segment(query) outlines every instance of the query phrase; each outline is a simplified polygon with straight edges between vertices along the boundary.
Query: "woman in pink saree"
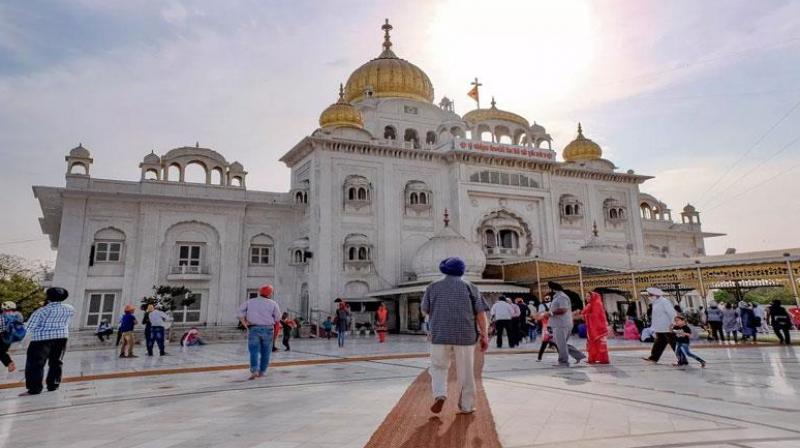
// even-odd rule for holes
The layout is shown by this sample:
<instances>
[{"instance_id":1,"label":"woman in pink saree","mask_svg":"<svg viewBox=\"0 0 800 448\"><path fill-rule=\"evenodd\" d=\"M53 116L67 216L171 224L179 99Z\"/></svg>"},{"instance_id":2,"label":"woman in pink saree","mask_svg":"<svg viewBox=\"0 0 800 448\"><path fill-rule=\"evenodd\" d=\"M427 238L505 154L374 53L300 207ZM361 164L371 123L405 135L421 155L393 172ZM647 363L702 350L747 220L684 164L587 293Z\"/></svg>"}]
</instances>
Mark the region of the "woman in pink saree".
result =
<instances>
[{"instance_id":1,"label":"woman in pink saree","mask_svg":"<svg viewBox=\"0 0 800 448\"><path fill-rule=\"evenodd\" d=\"M597 291L593 291L588 294L587 303L582 312L582 314L587 326L587 342L588 362L598 364L607 364L610 362L607 343L608 331L608 325L605 310L603 304L602 297Z\"/></svg>"}]
</instances>

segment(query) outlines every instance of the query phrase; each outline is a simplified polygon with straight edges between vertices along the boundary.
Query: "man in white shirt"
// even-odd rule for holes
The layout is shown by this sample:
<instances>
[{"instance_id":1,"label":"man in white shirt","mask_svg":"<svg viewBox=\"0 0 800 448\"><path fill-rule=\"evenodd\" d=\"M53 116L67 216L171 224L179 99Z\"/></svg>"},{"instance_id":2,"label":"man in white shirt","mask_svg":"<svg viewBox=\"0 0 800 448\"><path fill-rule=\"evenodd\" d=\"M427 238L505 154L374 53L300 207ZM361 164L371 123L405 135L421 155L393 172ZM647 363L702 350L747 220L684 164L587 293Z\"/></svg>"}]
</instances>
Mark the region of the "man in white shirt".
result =
<instances>
[{"instance_id":1,"label":"man in white shirt","mask_svg":"<svg viewBox=\"0 0 800 448\"><path fill-rule=\"evenodd\" d=\"M511 345L511 320L513 311L504 296L500 296L498 300L491 308L490 315L494 318L497 344L497 348L502 348L502 342L503 332L505 331L507 335L509 346Z\"/></svg>"},{"instance_id":2,"label":"man in white shirt","mask_svg":"<svg viewBox=\"0 0 800 448\"><path fill-rule=\"evenodd\" d=\"M658 288L651 287L646 289L650 299L652 300L652 308L651 327L654 333L654 343L652 347L650 356L642 358L650 362L657 363L668 343L674 352L676 345L675 335L671 330L671 326L677 313L672 303L665 297L665 293Z\"/></svg>"},{"instance_id":3,"label":"man in white shirt","mask_svg":"<svg viewBox=\"0 0 800 448\"><path fill-rule=\"evenodd\" d=\"M164 356L168 355L165 351L165 336L166 322L172 319L163 311L163 307L159 304L149 315L151 326L151 336L146 345L148 356L153 356L154 343L158 345L160 356Z\"/></svg>"}]
</instances>

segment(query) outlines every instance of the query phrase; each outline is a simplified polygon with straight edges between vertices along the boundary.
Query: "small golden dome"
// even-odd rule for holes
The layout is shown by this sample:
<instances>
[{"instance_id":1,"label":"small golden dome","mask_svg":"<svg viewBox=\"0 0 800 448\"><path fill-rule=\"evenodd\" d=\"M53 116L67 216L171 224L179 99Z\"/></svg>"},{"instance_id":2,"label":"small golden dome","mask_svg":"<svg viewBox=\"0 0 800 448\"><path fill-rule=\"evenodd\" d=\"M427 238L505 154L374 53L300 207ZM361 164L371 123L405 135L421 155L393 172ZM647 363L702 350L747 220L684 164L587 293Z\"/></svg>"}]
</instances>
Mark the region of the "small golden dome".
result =
<instances>
[{"instance_id":1,"label":"small golden dome","mask_svg":"<svg viewBox=\"0 0 800 448\"><path fill-rule=\"evenodd\" d=\"M578 136L564 148L562 155L565 161L572 161L595 160L602 158L602 151L601 147L590 139L585 138L582 133L582 128L580 122L578 125Z\"/></svg>"},{"instance_id":2,"label":"small golden dome","mask_svg":"<svg viewBox=\"0 0 800 448\"><path fill-rule=\"evenodd\" d=\"M487 109L475 109L465 114L462 118L473 126L481 122L489 120L496 120L512 122L528 129L529 125L525 118L517 114L503 110L497 109L495 100L492 97L491 107Z\"/></svg>"},{"instance_id":3,"label":"small golden dome","mask_svg":"<svg viewBox=\"0 0 800 448\"><path fill-rule=\"evenodd\" d=\"M320 116L319 121L320 127L351 127L363 129L363 121L360 112L348 102L344 98L344 92L343 87L340 83L339 100L325 109Z\"/></svg>"},{"instance_id":4,"label":"small golden dome","mask_svg":"<svg viewBox=\"0 0 800 448\"><path fill-rule=\"evenodd\" d=\"M376 58L366 63L354 71L350 76L345 86L345 100L350 102L364 98L366 90L372 91L372 97L381 98L391 97L406 98L431 103L434 98L433 86L428 76L417 66L403 59L398 58L391 49L391 44L389 32L392 28L387 19L382 28L385 34L382 53Z\"/></svg>"}]
</instances>

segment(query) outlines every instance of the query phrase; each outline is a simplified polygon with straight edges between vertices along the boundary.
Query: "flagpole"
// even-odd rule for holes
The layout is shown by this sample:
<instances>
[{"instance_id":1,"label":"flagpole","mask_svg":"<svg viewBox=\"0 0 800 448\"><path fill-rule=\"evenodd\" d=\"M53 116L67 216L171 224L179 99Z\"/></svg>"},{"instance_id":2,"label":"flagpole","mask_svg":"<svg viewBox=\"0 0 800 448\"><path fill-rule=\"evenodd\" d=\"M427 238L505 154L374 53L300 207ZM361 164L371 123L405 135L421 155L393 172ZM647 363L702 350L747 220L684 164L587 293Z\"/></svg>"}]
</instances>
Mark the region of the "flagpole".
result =
<instances>
[{"instance_id":1,"label":"flagpole","mask_svg":"<svg viewBox=\"0 0 800 448\"><path fill-rule=\"evenodd\" d=\"M475 77L474 81L470 83L470 84L474 86L475 96L474 98L476 102L478 110L480 108L479 91L479 87L483 84L479 82L477 77Z\"/></svg>"}]
</instances>

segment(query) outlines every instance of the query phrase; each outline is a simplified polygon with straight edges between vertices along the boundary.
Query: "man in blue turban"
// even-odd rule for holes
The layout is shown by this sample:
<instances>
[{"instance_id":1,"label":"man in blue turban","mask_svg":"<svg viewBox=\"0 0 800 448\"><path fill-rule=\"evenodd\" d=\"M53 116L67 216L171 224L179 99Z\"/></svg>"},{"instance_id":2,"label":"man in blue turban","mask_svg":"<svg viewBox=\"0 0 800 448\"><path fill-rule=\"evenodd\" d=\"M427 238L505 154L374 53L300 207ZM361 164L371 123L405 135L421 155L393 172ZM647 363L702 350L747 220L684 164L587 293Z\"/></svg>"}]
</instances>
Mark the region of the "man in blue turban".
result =
<instances>
[{"instance_id":1,"label":"man in blue turban","mask_svg":"<svg viewBox=\"0 0 800 448\"><path fill-rule=\"evenodd\" d=\"M473 371L475 344L479 342L482 352L488 348L488 329L486 312L490 309L474 285L462 279L466 269L464 261L456 257L448 257L439 264L440 271L446 276L427 287L422 300L422 310L429 318L431 349L430 373L434 400L431 410L434 414L442 411L447 395L447 379L451 353L455 360L460 399L458 405L460 413L472 413L475 409L475 379Z\"/></svg>"}]
</instances>

